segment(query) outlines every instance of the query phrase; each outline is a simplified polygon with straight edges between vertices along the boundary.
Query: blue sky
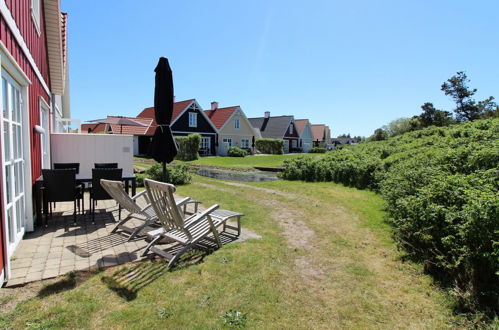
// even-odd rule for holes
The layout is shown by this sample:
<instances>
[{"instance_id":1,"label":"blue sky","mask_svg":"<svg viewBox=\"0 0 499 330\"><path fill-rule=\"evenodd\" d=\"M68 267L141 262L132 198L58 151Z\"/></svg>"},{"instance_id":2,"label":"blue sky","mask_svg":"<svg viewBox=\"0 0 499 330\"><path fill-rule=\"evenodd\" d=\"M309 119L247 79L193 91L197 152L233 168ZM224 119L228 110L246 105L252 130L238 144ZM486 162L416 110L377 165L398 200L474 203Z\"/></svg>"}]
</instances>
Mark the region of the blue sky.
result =
<instances>
[{"instance_id":1,"label":"blue sky","mask_svg":"<svg viewBox=\"0 0 499 330\"><path fill-rule=\"evenodd\" d=\"M497 17L499 1L445 1L356 0L348 1L234 1L94 0L62 0L62 9L69 14L69 49L72 117L85 121L112 115L136 116L144 107L153 106L154 68L160 56L168 57L173 70L176 100L195 98L207 110L211 101L218 101L221 106L240 105L248 117L262 116L264 111L270 111L272 115L294 115L296 119L307 118L313 123L325 123L331 127L333 136L343 133L368 136L377 128L395 119L419 114L421 105L428 101L449 111L453 104L440 90L440 85L457 71L466 71L473 87L478 88L477 98L481 99L491 95L499 97L499 21Z\"/></svg>"}]
</instances>

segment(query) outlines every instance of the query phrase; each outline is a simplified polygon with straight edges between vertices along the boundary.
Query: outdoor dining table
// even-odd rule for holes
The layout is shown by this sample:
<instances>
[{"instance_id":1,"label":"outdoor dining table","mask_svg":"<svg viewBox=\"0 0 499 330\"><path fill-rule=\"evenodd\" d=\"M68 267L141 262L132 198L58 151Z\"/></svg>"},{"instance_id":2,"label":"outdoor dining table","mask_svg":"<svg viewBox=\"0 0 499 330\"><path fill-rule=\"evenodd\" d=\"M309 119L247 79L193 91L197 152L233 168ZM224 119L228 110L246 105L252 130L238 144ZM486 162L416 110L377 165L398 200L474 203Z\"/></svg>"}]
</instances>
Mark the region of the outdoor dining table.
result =
<instances>
[{"instance_id":1,"label":"outdoor dining table","mask_svg":"<svg viewBox=\"0 0 499 330\"><path fill-rule=\"evenodd\" d=\"M35 183L35 199L36 225L42 225L42 217L43 211L46 211L47 204L43 202L42 186L43 188L43 176L40 176ZM125 185L125 189L128 194L131 185L132 197L136 194L136 175L123 175L122 180ZM81 177L77 174L76 179L77 184L82 183L92 183L92 177Z\"/></svg>"}]
</instances>

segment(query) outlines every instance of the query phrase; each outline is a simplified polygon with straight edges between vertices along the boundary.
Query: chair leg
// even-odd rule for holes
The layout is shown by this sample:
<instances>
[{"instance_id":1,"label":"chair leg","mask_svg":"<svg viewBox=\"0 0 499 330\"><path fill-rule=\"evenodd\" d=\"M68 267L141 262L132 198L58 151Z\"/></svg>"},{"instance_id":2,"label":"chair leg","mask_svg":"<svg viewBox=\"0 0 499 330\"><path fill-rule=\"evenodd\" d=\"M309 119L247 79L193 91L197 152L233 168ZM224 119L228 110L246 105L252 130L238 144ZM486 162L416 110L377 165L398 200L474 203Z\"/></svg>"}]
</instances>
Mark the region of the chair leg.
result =
<instances>
[{"instance_id":1,"label":"chair leg","mask_svg":"<svg viewBox=\"0 0 499 330\"><path fill-rule=\"evenodd\" d=\"M154 222L154 220L150 220L152 221L146 221L141 225L136 228L130 235L127 241L130 241L138 235L142 229Z\"/></svg>"},{"instance_id":2,"label":"chair leg","mask_svg":"<svg viewBox=\"0 0 499 330\"><path fill-rule=\"evenodd\" d=\"M161 235L157 235L147 246L141 255L141 257L142 257L146 256L150 249L158 240L162 238L162 236Z\"/></svg>"},{"instance_id":3,"label":"chair leg","mask_svg":"<svg viewBox=\"0 0 499 330\"><path fill-rule=\"evenodd\" d=\"M94 200L92 200L92 224L95 224L95 207L96 201Z\"/></svg>"},{"instance_id":4,"label":"chair leg","mask_svg":"<svg viewBox=\"0 0 499 330\"><path fill-rule=\"evenodd\" d=\"M167 265L167 269L170 269L175 262L187 251L191 248L191 244L189 244L182 248L179 252L175 254L173 258L169 261Z\"/></svg>"},{"instance_id":5,"label":"chair leg","mask_svg":"<svg viewBox=\"0 0 499 330\"><path fill-rule=\"evenodd\" d=\"M74 211L73 216L74 224L76 227L76 223L77 207L77 202L75 198L74 201Z\"/></svg>"},{"instance_id":6,"label":"chair leg","mask_svg":"<svg viewBox=\"0 0 499 330\"><path fill-rule=\"evenodd\" d=\"M121 220L121 206L122 205L118 204L118 212L119 210L118 215L118 219Z\"/></svg>"}]
</instances>

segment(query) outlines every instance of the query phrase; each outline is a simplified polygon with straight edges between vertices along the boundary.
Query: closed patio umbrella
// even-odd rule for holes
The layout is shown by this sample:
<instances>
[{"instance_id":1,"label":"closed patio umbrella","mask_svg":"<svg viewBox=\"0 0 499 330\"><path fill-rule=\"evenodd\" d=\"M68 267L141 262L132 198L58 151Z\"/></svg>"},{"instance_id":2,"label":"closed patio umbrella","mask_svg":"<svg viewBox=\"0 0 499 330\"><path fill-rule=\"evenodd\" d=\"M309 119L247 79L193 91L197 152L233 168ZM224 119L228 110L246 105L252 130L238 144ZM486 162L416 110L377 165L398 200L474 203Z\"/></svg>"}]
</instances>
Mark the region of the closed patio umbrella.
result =
<instances>
[{"instance_id":1,"label":"closed patio umbrella","mask_svg":"<svg viewBox=\"0 0 499 330\"><path fill-rule=\"evenodd\" d=\"M173 98L174 94L172 72L166 57L161 57L155 69L155 89L154 98L155 118L158 125L152 140L150 151L150 156L155 160L162 163L163 167L163 181L166 181L166 163L170 163L177 154L177 147L170 128L170 125L173 112Z\"/></svg>"}]
</instances>

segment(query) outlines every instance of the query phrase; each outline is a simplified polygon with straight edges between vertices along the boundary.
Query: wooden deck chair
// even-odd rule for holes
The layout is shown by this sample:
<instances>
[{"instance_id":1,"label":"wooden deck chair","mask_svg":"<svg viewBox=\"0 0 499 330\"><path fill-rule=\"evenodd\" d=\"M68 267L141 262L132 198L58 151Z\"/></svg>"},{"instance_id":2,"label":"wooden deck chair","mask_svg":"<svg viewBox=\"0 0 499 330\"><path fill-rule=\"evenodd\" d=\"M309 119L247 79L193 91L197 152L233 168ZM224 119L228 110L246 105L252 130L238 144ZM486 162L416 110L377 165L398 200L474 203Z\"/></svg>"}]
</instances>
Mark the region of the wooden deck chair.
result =
<instances>
[{"instance_id":1,"label":"wooden deck chair","mask_svg":"<svg viewBox=\"0 0 499 330\"><path fill-rule=\"evenodd\" d=\"M153 239L141 255L144 256L150 251L169 260L168 269L179 259L181 255L196 245L202 239L207 239L216 243L220 247L222 246L217 229L224 221L212 218L211 215L219 206L215 204L204 211L186 218L175 203L174 196L175 186L171 184L145 179L145 185L149 200L163 228L147 233ZM179 243L183 246L178 252L173 255L161 249L153 246L162 239L172 240ZM214 238L208 237L209 233L213 234Z\"/></svg>"},{"instance_id":2,"label":"wooden deck chair","mask_svg":"<svg viewBox=\"0 0 499 330\"><path fill-rule=\"evenodd\" d=\"M101 179L101 185L106 191L121 207L129 212L129 215L124 219L119 221L117 225L113 228L112 233L116 232L118 229L128 233L129 235L128 241L129 241L136 237L144 227L155 224L157 218L156 214L150 204L145 190L131 197L127 194L121 181L117 181ZM190 198L183 198L175 201L176 205L179 207L185 206L192 201ZM143 221L138 227L129 227L124 224L133 219L137 219ZM144 207L140 206L137 201L142 196L145 200ZM200 202L194 201L194 202L198 203Z\"/></svg>"}]
</instances>

